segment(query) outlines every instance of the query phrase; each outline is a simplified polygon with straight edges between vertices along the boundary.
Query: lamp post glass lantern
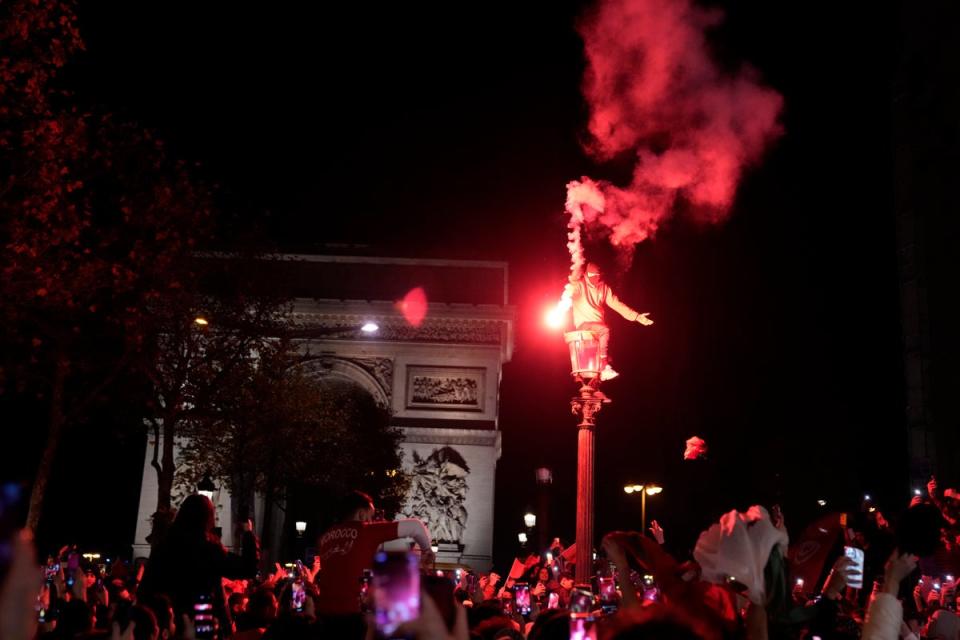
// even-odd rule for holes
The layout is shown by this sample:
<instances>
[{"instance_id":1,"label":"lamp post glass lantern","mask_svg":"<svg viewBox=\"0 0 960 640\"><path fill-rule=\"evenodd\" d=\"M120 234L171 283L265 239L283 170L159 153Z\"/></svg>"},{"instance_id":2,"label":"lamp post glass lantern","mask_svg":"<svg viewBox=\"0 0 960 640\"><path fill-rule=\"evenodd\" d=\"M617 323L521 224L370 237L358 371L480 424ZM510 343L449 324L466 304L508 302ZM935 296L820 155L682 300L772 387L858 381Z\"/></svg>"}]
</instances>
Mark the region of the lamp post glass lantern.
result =
<instances>
[{"instance_id":1,"label":"lamp post glass lantern","mask_svg":"<svg viewBox=\"0 0 960 640\"><path fill-rule=\"evenodd\" d=\"M298 537L302 537L306 529L307 525L306 521L295 521L295 527Z\"/></svg>"},{"instance_id":2,"label":"lamp post glass lantern","mask_svg":"<svg viewBox=\"0 0 960 640\"><path fill-rule=\"evenodd\" d=\"M534 528L536 525L537 516L533 512L528 512L523 516L524 523L527 528Z\"/></svg>"},{"instance_id":3,"label":"lamp post glass lantern","mask_svg":"<svg viewBox=\"0 0 960 640\"><path fill-rule=\"evenodd\" d=\"M519 533L518 534L518 541L523 545L525 545L528 541L528 537L526 533L527 532L521 532Z\"/></svg>"}]
</instances>

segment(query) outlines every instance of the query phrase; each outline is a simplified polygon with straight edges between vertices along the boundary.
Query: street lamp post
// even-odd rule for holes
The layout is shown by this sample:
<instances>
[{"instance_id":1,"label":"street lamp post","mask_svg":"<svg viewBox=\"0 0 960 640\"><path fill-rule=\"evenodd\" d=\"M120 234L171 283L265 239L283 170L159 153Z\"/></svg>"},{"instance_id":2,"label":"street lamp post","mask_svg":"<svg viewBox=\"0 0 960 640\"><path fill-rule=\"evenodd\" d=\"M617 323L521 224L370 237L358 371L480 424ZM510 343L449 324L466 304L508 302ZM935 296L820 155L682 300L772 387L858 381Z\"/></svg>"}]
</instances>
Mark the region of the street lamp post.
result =
<instances>
[{"instance_id":1,"label":"street lamp post","mask_svg":"<svg viewBox=\"0 0 960 640\"><path fill-rule=\"evenodd\" d=\"M578 435L576 538L576 564L575 581L580 584L589 582L592 568L593 530L594 521L593 494L595 449L594 444L595 415L600 411L603 403L611 401L599 389L600 352L597 335L589 331L571 331L564 335L570 351L572 374L580 385L579 394L571 400L571 412L579 418Z\"/></svg>"},{"instance_id":2,"label":"street lamp post","mask_svg":"<svg viewBox=\"0 0 960 640\"><path fill-rule=\"evenodd\" d=\"M634 484L625 486L624 490L626 494L641 493L641 533L644 534L646 530L646 499L648 495L656 495L662 492L664 488L655 484L650 483L645 485Z\"/></svg>"}]
</instances>

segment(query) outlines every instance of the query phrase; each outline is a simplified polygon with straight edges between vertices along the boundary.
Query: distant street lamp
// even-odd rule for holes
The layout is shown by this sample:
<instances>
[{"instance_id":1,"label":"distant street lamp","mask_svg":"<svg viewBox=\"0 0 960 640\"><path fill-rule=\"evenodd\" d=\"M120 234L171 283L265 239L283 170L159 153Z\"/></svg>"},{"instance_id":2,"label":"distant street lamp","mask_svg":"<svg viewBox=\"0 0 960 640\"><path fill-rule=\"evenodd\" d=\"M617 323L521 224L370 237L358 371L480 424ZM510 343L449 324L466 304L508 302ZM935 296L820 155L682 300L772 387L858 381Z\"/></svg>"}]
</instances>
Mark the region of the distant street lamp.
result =
<instances>
[{"instance_id":1,"label":"distant street lamp","mask_svg":"<svg viewBox=\"0 0 960 640\"><path fill-rule=\"evenodd\" d=\"M641 533L646 532L646 497L656 495L662 492L664 488L651 482L650 484L634 484L624 486L624 492L628 494L639 493L641 496L641 508L642 514L641 529Z\"/></svg>"},{"instance_id":2,"label":"distant street lamp","mask_svg":"<svg viewBox=\"0 0 960 640\"><path fill-rule=\"evenodd\" d=\"M527 532L522 532L518 533L518 538L519 542L523 545L526 545L528 541L528 537L526 533Z\"/></svg>"},{"instance_id":3,"label":"distant street lamp","mask_svg":"<svg viewBox=\"0 0 960 640\"><path fill-rule=\"evenodd\" d=\"M363 333L370 334L376 333L379 329L378 324L372 321L368 321L362 325L361 330Z\"/></svg>"},{"instance_id":4,"label":"distant street lamp","mask_svg":"<svg viewBox=\"0 0 960 640\"><path fill-rule=\"evenodd\" d=\"M297 532L298 537L302 537L306 529L307 525L306 521L295 521L295 528Z\"/></svg>"},{"instance_id":5,"label":"distant street lamp","mask_svg":"<svg viewBox=\"0 0 960 640\"><path fill-rule=\"evenodd\" d=\"M197 484L197 493L206 497L213 502L213 496L216 491L216 487L209 474L205 474L202 480Z\"/></svg>"},{"instance_id":6,"label":"distant street lamp","mask_svg":"<svg viewBox=\"0 0 960 640\"><path fill-rule=\"evenodd\" d=\"M523 517L524 523L527 528L534 528L536 525L537 518L535 514L531 512L527 512Z\"/></svg>"}]
</instances>

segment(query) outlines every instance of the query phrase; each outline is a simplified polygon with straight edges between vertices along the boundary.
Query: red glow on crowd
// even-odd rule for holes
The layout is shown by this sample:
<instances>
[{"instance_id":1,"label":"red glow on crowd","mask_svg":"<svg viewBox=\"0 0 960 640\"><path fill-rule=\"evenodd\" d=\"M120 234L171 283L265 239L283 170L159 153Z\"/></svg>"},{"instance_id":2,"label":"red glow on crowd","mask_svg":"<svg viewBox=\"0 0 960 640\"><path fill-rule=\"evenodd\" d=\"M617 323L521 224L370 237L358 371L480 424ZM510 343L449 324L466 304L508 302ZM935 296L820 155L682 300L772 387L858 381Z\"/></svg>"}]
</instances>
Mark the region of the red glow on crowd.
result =
<instances>
[{"instance_id":1,"label":"red glow on crowd","mask_svg":"<svg viewBox=\"0 0 960 640\"><path fill-rule=\"evenodd\" d=\"M428 311L428 301L424 289L420 287L416 287L408 292L398 304L398 308L407 322L414 327L419 327L422 323L426 316Z\"/></svg>"}]
</instances>

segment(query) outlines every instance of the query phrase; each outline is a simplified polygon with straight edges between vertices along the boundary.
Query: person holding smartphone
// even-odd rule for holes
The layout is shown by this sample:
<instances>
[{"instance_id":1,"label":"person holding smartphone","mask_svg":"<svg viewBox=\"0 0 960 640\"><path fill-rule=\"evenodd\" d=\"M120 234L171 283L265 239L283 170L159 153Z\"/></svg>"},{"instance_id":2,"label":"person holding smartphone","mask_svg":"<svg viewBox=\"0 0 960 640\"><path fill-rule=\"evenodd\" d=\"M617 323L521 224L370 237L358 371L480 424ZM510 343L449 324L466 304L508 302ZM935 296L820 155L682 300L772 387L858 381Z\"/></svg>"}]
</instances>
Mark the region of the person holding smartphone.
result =
<instances>
[{"instance_id":1,"label":"person holding smartphone","mask_svg":"<svg viewBox=\"0 0 960 640\"><path fill-rule=\"evenodd\" d=\"M360 613L361 578L365 571L373 568L375 553L382 543L401 538L413 538L421 552L421 564L432 562L431 537L425 525L418 519L407 519L396 521L374 521L375 510L372 498L363 492L353 491L341 502L340 521L321 534L317 547L317 554L321 559L323 568L315 580L322 596L319 603L319 613L328 616L354 616Z\"/></svg>"},{"instance_id":2,"label":"person holding smartphone","mask_svg":"<svg viewBox=\"0 0 960 640\"><path fill-rule=\"evenodd\" d=\"M259 543L253 532L253 524L248 519L242 526L241 555L229 552L211 535L216 521L214 504L205 496L195 493L184 500L166 537L155 549L147 562L138 591L138 598L149 598L166 593L171 599L178 620L185 614L192 616L199 599L209 596L212 614L217 618L221 629L230 629L232 625L222 586L222 579L251 579L256 576L259 557Z\"/></svg>"}]
</instances>

